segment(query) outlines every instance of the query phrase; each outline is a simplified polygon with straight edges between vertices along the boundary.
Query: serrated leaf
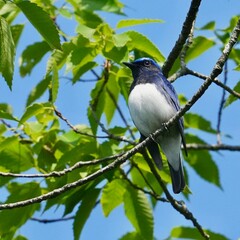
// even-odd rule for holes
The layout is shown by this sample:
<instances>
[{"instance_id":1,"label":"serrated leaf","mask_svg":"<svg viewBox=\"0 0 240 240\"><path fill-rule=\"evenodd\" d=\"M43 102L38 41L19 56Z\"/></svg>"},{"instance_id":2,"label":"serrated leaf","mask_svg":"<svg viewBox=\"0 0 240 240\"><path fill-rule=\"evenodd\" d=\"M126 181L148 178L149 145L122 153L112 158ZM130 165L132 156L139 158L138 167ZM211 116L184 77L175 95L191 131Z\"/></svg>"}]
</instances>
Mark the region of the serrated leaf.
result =
<instances>
[{"instance_id":1,"label":"serrated leaf","mask_svg":"<svg viewBox=\"0 0 240 240\"><path fill-rule=\"evenodd\" d=\"M142 191L136 190L131 187L128 187L127 190L124 195L124 204L125 214L136 230L142 237L144 239L153 240L153 215L152 210L147 199L145 195Z\"/></svg>"},{"instance_id":2,"label":"serrated leaf","mask_svg":"<svg viewBox=\"0 0 240 240\"><path fill-rule=\"evenodd\" d=\"M91 212L95 205L100 192L100 189L94 189L86 195L82 201L80 206L76 213L74 220L73 226L74 234L74 240L78 240L80 237L84 225L88 219Z\"/></svg>"},{"instance_id":3,"label":"serrated leaf","mask_svg":"<svg viewBox=\"0 0 240 240\"><path fill-rule=\"evenodd\" d=\"M120 28L129 27L141 24L158 23L162 23L165 21L158 19L150 19L146 18L144 19L128 19L120 20L117 24L116 28Z\"/></svg>"},{"instance_id":4,"label":"serrated leaf","mask_svg":"<svg viewBox=\"0 0 240 240\"><path fill-rule=\"evenodd\" d=\"M161 52L159 50L147 37L143 35L138 32L134 31L128 31L126 32L131 39L127 44L129 46L129 50L137 49L145 53L153 58L157 61L160 62L164 62L165 58Z\"/></svg>"},{"instance_id":5,"label":"serrated leaf","mask_svg":"<svg viewBox=\"0 0 240 240\"><path fill-rule=\"evenodd\" d=\"M22 1L15 4L19 7L30 22L46 41L52 49L61 49L61 47L59 35L56 26L53 21L47 13L40 7L34 3L29 1Z\"/></svg>"},{"instance_id":6,"label":"serrated leaf","mask_svg":"<svg viewBox=\"0 0 240 240\"><path fill-rule=\"evenodd\" d=\"M199 232L196 228L186 227L176 227L172 229L171 233L171 237L175 238L188 239L200 239L201 237L200 233ZM228 238L220 234L216 233L213 232L209 230L205 230L208 235L209 233L211 240L228 240Z\"/></svg>"},{"instance_id":7,"label":"serrated leaf","mask_svg":"<svg viewBox=\"0 0 240 240\"><path fill-rule=\"evenodd\" d=\"M126 190L126 182L120 179L116 179L106 184L103 189L102 194L100 201L102 206L103 212L106 217L111 213L111 211L122 203L123 203L123 197Z\"/></svg>"},{"instance_id":8,"label":"serrated leaf","mask_svg":"<svg viewBox=\"0 0 240 240\"><path fill-rule=\"evenodd\" d=\"M25 122L30 118L35 116L40 113L45 111L46 108L50 108L50 105L48 103L44 104L35 103L32 105L27 107L26 110L23 115L19 121L20 123L18 124L23 124Z\"/></svg>"},{"instance_id":9,"label":"serrated leaf","mask_svg":"<svg viewBox=\"0 0 240 240\"><path fill-rule=\"evenodd\" d=\"M51 101L54 103L56 101L58 93L59 86L59 82L58 71L56 64L53 65L52 76L51 91Z\"/></svg>"},{"instance_id":10,"label":"serrated leaf","mask_svg":"<svg viewBox=\"0 0 240 240\"><path fill-rule=\"evenodd\" d=\"M184 123L185 127L189 128L193 128L197 129L211 133L215 134L217 132L216 130L212 128L211 124L212 123L201 116L197 114L193 113L186 113L184 116Z\"/></svg>"},{"instance_id":11,"label":"serrated leaf","mask_svg":"<svg viewBox=\"0 0 240 240\"><path fill-rule=\"evenodd\" d=\"M12 35L14 43L15 43L15 46L17 46L19 40L23 30L24 26L23 24L15 24L17 25L12 25L11 28Z\"/></svg>"},{"instance_id":12,"label":"serrated leaf","mask_svg":"<svg viewBox=\"0 0 240 240\"><path fill-rule=\"evenodd\" d=\"M20 68L20 73L22 77L26 76L26 75L31 73L32 69L36 66L36 64L40 62L40 61L47 52L51 50L47 42L43 41L44 42L37 42L31 45L27 46L25 50L23 52L19 60Z\"/></svg>"},{"instance_id":13,"label":"serrated leaf","mask_svg":"<svg viewBox=\"0 0 240 240\"><path fill-rule=\"evenodd\" d=\"M7 84L10 89L12 88L12 84L14 69L15 48L14 41L12 35L11 30L7 22L4 18L0 16L0 72L2 72L2 74Z\"/></svg>"},{"instance_id":14,"label":"serrated leaf","mask_svg":"<svg viewBox=\"0 0 240 240\"><path fill-rule=\"evenodd\" d=\"M94 88L91 92L91 97L92 99L90 103L91 105L92 106L88 108L88 118L93 134L96 134L97 129L99 124L97 122L101 117L103 113L104 109L106 92L105 86L106 84L105 80L99 80L96 84Z\"/></svg>"},{"instance_id":15,"label":"serrated leaf","mask_svg":"<svg viewBox=\"0 0 240 240\"><path fill-rule=\"evenodd\" d=\"M210 155L209 151L205 150L188 150L188 156L186 160L190 165L197 173L200 177L209 182L221 188L221 184L220 182L218 166L216 164L213 160L211 155ZM205 142L196 136L188 134L186 134L186 142L189 143L193 143L206 144Z\"/></svg>"},{"instance_id":16,"label":"serrated leaf","mask_svg":"<svg viewBox=\"0 0 240 240\"><path fill-rule=\"evenodd\" d=\"M226 100L224 106L225 107L229 106L230 105L234 102L239 99L240 98L238 98L233 95L229 95L229 96ZM233 89L235 91L239 93L240 93L240 80L235 86Z\"/></svg>"},{"instance_id":17,"label":"serrated leaf","mask_svg":"<svg viewBox=\"0 0 240 240\"><path fill-rule=\"evenodd\" d=\"M116 103L118 102L118 98L119 96L120 90L116 81L115 75L111 74L110 75L107 84L107 93L105 98L105 102L104 111L107 121L107 122L109 125L114 115L114 113L116 109Z\"/></svg>"},{"instance_id":18,"label":"serrated leaf","mask_svg":"<svg viewBox=\"0 0 240 240\"><path fill-rule=\"evenodd\" d=\"M28 106L34 102L36 100L42 96L47 89L49 85L51 78L51 76L47 76L46 78L41 81L33 88L28 97L27 101L26 106Z\"/></svg>"},{"instance_id":19,"label":"serrated leaf","mask_svg":"<svg viewBox=\"0 0 240 240\"><path fill-rule=\"evenodd\" d=\"M21 226L33 215L35 211L39 209L40 204L32 204L27 206L19 208L11 209L11 211L1 211L0 214L0 236L5 236L3 235L9 232L14 232ZM7 200L6 203L10 203L17 202L21 200L29 199L40 195L41 193L40 187L38 183L32 182L30 183L21 184L15 183L11 183L8 187L8 189L10 193L10 195Z\"/></svg>"}]
</instances>

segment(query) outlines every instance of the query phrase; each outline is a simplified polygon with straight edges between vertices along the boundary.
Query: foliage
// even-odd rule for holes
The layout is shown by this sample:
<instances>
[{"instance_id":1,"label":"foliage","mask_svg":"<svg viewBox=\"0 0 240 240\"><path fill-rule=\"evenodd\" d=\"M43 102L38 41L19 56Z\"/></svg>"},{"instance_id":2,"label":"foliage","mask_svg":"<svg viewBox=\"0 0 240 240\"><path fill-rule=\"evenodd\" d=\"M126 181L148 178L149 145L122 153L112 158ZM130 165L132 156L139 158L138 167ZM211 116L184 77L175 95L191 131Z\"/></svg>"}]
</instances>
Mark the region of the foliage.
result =
<instances>
[{"instance_id":1,"label":"foliage","mask_svg":"<svg viewBox=\"0 0 240 240\"><path fill-rule=\"evenodd\" d=\"M7 192L6 204L33 198L53 191L85 178L108 166L109 160L113 161L120 153L128 151L132 146L130 141L136 130L127 126L112 126L120 101L127 109L127 97L132 79L129 71L120 64L134 57L148 56L154 58L162 65L165 60L164 55L148 37L128 28L140 24L158 24L164 22L159 19L130 19L120 20L115 27L110 26L101 16L101 11L124 16L124 5L118 0L106 1L68 0L62 6L56 5L51 1L1 1L0 2L0 71L3 77L1 84L7 84L10 89L18 79L13 81L15 54L18 49L18 41L24 33L24 24L18 24L18 14L23 14L40 36L40 40L25 47L20 56L19 69L15 69L23 77L37 71L40 63L46 66L45 74L39 76L40 80L30 93L26 101L26 107L21 116L14 116L10 103L0 103L0 173L14 173L10 176L0 175L0 187ZM126 217L134 228L133 232L123 234L121 239L155 239L153 210L156 204L161 204L150 192L154 189L158 197L164 196L163 191L152 174L142 155L138 152L121 168L115 167L87 181L83 184L52 198L46 198L46 204L37 203L11 210L1 210L0 215L0 239L26 239L18 234L18 230L37 212L61 206L65 209L64 215L74 214L73 227L74 239L79 239L85 224L97 204L101 204L103 212L106 217L118 206L123 203ZM60 113L55 111L60 85L63 84L61 77L64 71L71 83L77 85L91 74L96 78L91 90L91 99L85 113L88 117L89 124L85 125L81 122L74 127L68 122L68 127L64 127L59 123L65 119ZM205 24L202 28L196 29L201 35L194 38L185 55L185 62L197 61L199 57L215 45L217 41L221 41L221 48L225 45L237 20L233 17L228 28L216 31L214 21ZM188 165L204 180L221 188L219 169L210 152L206 150L189 150ZM187 143L200 144L207 144L201 137L201 133L214 135L218 131L212 127L211 122L199 114L190 112L185 115L186 138ZM174 227L169 238L184 238L193 239L198 238L199 232L194 228ZM21 181L13 175L26 173L43 174L59 172L63 174L28 182ZM62 31L60 22L68 22L70 18L75 24L76 33L72 37ZM170 183L169 172L164 158L164 169L160 174L165 184ZM239 69L239 49L234 48L230 57ZM172 74L177 72L182 66L179 58L171 70ZM228 239L222 235L208 231L213 239ZM200 31L211 31L216 35L215 40L206 36ZM231 95L227 99L225 106L230 106L237 98ZM101 129L106 132L105 138L97 138ZM76 169L64 172L65 170L81 162ZM239 81L233 90L239 92ZM206 171L203 159L211 171ZM190 192L186 190L184 194L188 198ZM186 102L186 98L181 96L182 102ZM103 160L94 164L94 160ZM104 67L100 66L104 60ZM123 140L128 138L129 142Z\"/></svg>"}]
</instances>

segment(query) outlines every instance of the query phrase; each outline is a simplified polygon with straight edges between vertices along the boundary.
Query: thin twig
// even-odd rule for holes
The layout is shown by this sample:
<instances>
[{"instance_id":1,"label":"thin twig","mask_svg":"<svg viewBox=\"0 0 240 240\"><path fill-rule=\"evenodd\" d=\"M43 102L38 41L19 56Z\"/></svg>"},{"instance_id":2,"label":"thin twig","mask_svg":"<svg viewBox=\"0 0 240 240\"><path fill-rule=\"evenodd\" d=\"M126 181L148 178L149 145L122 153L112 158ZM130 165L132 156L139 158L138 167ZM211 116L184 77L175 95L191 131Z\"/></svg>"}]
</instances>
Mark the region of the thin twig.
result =
<instances>
[{"instance_id":1,"label":"thin twig","mask_svg":"<svg viewBox=\"0 0 240 240\"><path fill-rule=\"evenodd\" d=\"M73 171L74 170L82 167L85 166L97 165L110 160L113 160L123 155L123 153L119 153L121 154L118 154L106 157L100 159L96 159L88 161L80 161L73 165L73 166L60 171L53 171L49 173L43 174L24 174L10 173L0 172L0 176L5 177L9 177L28 178L44 178L55 177L59 177L63 176L68 173Z\"/></svg>"},{"instance_id":2,"label":"thin twig","mask_svg":"<svg viewBox=\"0 0 240 240\"><path fill-rule=\"evenodd\" d=\"M201 3L201 0L192 0L191 4L189 9L185 20L183 24L181 32L178 39L175 44L172 50L166 60L162 68L163 74L167 77L174 63L178 57L186 41L189 36L189 32L190 33L194 22L196 18L199 7Z\"/></svg>"},{"instance_id":3,"label":"thin twig","mask_svg":"<svg viewBox=\"0 0 240 240\"><path fill-rule=\"evenodd\" d=\"M240 99L240 93L237 92L232 89L226 85L224 84L216 78L213 80L213 84L214 83L219 86L226 90L227 91L231 94L239 99ZM185 75L192 75L204 80L205 80L210 77L208 76L207 76L198 72L191 70L187 68L186 67L184 74Z\"/></svg>"},{"instance_id":4,"label":"thin twig","mask_svg":"<svg viewBox=\"0 0 240 240\"><path fill-rule=\"evenodd\" d=\"M222 143L221 138L221 131L220 127L222 118L222 114L224 106L224 104L226 100L225 98L226 94L226 91L223 87L222 96L220 102L218 114L217 127L217 143L220 144ZM224 66L224 85L226 85L228 77L227 76L228 69L227 64L227 60Z\"/></svg>"},{"instance_id":5,"label":"thin twig","mask_svg":"<svg viewBox=\"0 0 240 240\"><path fill-rule=\"evenodd\" d=\"M61 222L66 221L72 220L76 217L75 216L72 216L63 218L51 219L41 219L33 217L29 219L31 220L32 221L33 221L46 224L51 223Z\"/></svg>"},{"instance_id":6,"label":"thin twig","mask_svg":"<svg viewBox=\"0 0 240 240\"><path fill-rule=\"evenodd\" d=\"M121 171L124 181L125 180L135 189L141 191L146 194L154 198L155 200L163 202L170 202L165 198L160 196L153 191L149 191L145 189L138 186L131 181L127 176L124 171Z\"/></svg>"},{"instance_id":7,"label":"thin twig","mask_svg":"<svg viewBox=\"0 0 240 240\"><path fill-rule=\"evenodd\" d=\"M240 151L240 147L239 145L237 146L238 145L232 146L234 145L218 144L214 145L202 144L188 143L190 144L186 144L188 150L203 150L218 151L222 150L235 151Z\"/></svg>"}]
</instances>

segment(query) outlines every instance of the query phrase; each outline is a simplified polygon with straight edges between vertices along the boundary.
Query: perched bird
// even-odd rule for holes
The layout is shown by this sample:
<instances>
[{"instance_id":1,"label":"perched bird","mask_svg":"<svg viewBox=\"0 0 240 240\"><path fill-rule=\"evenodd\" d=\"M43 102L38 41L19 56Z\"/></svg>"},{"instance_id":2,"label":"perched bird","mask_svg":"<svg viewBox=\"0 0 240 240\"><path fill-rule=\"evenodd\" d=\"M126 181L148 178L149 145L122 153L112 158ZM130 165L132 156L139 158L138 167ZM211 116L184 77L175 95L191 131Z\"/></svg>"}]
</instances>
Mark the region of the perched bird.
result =
<instances>
[{"instance_id":1,"label":"perched bird","mask_svg":"<svg viewBox=\"0 0 240 240\"><path fill-rule=\"evenodd\" d=\"M133 77L133 82L130 89L128 104L131 116L134 123L141 135L141 141L143 140L158 129L172 117L173 117L180 108L177 95L173 87L163 74L159 65L153 60L149 58L141 58L131 62L122 62L131 69ZM179 193L185 188L185 183L181 155L181 144L183 143L186 152L186 147L183 130L184 130L182 117L177 123L162 133L156 140L156 142L152 140L147 147L149 152L158 168L162 169L162 160L158 145L158 143L167 158L171 176L173 189L173 193Z\"/></svg>"}]
</instances>

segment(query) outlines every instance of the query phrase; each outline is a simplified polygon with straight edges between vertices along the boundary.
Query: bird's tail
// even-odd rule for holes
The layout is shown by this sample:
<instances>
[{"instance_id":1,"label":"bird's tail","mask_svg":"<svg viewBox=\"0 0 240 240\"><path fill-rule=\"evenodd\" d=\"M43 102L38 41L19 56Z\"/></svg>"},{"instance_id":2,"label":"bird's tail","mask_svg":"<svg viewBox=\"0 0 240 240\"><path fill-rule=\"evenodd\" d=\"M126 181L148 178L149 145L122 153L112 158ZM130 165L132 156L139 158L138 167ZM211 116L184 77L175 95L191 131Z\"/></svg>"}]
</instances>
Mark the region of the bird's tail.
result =
<instances>
[{"instance_id":1,"label":"bird's tail","mask_svg":"<svg viewBox=\"0 0 240 240\"><path fill-rule=\"evenodd\" d=\"M185 186L184 174L182 165L182 161L180 155L179 156L179 163L180 161L179 169L177 171L169 164L170 173L172 181L172 184L173 192L176 194L180 193L184 188Z\"/></svg>"}]
</instances>

